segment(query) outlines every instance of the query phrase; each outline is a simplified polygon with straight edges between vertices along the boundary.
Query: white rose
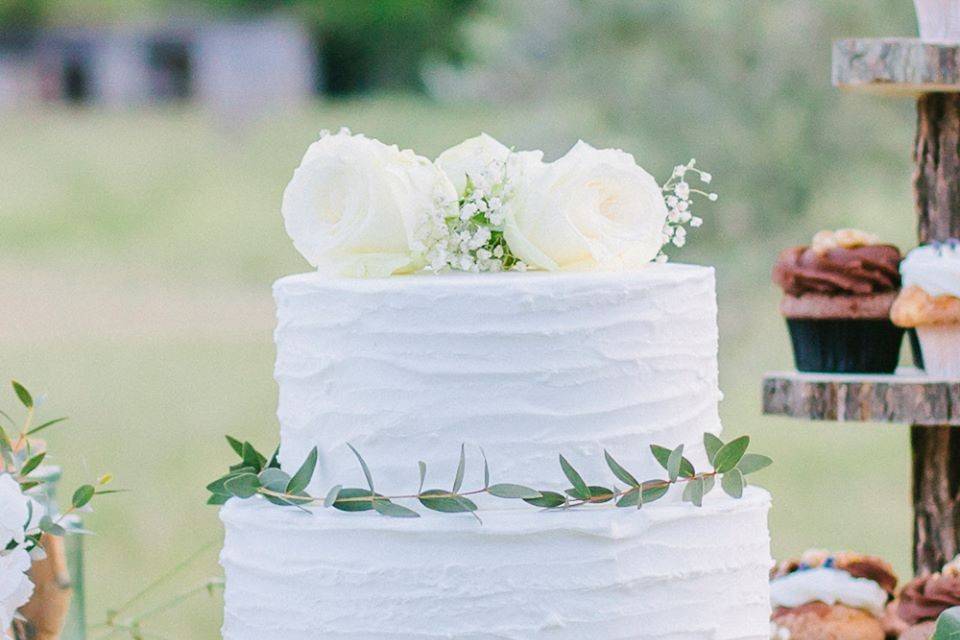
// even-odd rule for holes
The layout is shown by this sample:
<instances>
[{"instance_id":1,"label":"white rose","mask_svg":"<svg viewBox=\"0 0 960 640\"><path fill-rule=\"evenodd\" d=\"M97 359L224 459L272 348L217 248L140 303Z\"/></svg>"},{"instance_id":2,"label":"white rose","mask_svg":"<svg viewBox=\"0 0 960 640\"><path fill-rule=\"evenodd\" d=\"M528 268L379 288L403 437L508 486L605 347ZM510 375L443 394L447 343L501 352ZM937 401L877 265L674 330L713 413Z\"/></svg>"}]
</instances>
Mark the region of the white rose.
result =
<instances>
[{"instance_id":1,"label":"white rose","mask_svg":"<svg viewBox=\"0 0 960 640\"><path fill-rule=\"evenodd\" d=\"M307 260L321 271L333 275L378 277L415 270L421 265L421 248L416 235L438 209L448 209L456 205L456 192L446 176L430 161L413 153L344 130L337 134L324 136L309 148L284 193L282 208L286 228L296 247Z\"/></svg>"},{"instance_id":2,"label":"white rose","mask_svg":"<svg viewBox=\"0 0 960 640\"><path fill-rule=\"evenodd\" d=\"M29 526L28 519L31 519L31 510L30 505L32 501L22 493L19 483L9 474L0 472L0 551L6 548L10 541L20 544L24 543L25 533L25 528Z\"/></svg>"},{"instance_id":3,"label":"white rose","mask_svg":"<svg viewBox=\"0 0 960 640\"><path fill-rule=\"evenodd\" d=\"M489 135L483 133L477 136L466 140L440 154L436 161L437 166L442 170L453 184L458 194L464 196L467 178L471 178L474 183L486 182L486 177L492 172L499 172L506 162L511 152L508 148Z\"/></svg>"},{"instance_id":4,"label":"white rose","mask_svg":"<svg viewBox=\"0 0 960 640\"><path fill-rule=\"evenodd\" d=\"M517 186L506 206L505 238L513 253L528 264L549 270L602 269L636 268L653 260L662 248L662 231L668 211L657 181L636 163L632 155L619 150L609 149L598 150L580 140L564 157L539 169L527 170L527 179Z\"/></svg>"},{"instance_id":5,"label":"white rose","mask_svg":"<svg viewBox=\"0 0 960 640\"><path fill-rule=\"evenodd\" d=\"M29 553L21 548L6 552L0 552L0 637L7 638L6 631L11 627L16 611L28 602L33 592L33 585L26 573L31 568L31 561Z\"/></svg>"}]
</instances>

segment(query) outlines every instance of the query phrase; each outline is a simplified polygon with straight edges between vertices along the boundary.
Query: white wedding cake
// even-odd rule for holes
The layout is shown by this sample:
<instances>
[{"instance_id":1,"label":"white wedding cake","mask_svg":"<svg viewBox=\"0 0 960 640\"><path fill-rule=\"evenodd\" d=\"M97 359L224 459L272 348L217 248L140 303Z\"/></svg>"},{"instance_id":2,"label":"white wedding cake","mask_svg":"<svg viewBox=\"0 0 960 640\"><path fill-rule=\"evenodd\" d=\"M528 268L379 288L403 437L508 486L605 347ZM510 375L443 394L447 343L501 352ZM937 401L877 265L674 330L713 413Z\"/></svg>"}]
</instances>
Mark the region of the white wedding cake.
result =
<instances>
[{"instance_id":1,"label":"white wedding cake","mask_svg":"<svg viewBox=\"0 0 960 640\"><path fill-rule=\"evenodd\" d=\"M312 146L285 196L284 213L294 241L319 271L280 279L273 288L278 310L276 378L279 384L280 468L262 469L260 492L216 490L250 499L222 499L226 537L221 559L226 575L224 638L228 640L421 640L432 639L765 640L770 636L768 494L761 489L723 483L728 497L710 477L692 475L722 465L703 433L719 435L716 306L713 269L679 264L647 264L687 220L676 218L677 198L665 202L654 242L603 228L606 236L590 236L589 221L568 213L567 219L586 241L579 249L558 235L538 236L546 223L514 208L534 194L570 188L577 171L544 177L555 168L529 156L514 173L515 156L485 137L468 141L463 159L499 173L457 182L457 147L434 163L389 147L371 162L361 152L377 142L342 132ZM634 170L602 156L598 167L579 157L587 181L608 180L604 191L643 217L661 215L655 199L638 197ZM706 487L702 498L673 487L657 502L637 508L630 475ZM276 478L289 479L315 451L317 466L299 500L276 489ZM421 211L440 209L453 237L406 222L405 208ZM354 180L367 180L366 170L403 176L388 194L361 193ZM542 498L569 490L566 504L545 510L497 490L536 491ZM358 514L339 487L367 487L384 501ZM375 209L377 217L392 207L399 218L394 237L379 234L385 224L344 218ZM458 495L453 514L425 498L425 485ZM559 455L590 484L586 501L559 462ZM655 443L676 451L665 464L650 452ZM405 199L402 189L426 185L428 197ZM322 222L299 227L295 216L310 214ZM618 209L604 219L633 225ZM353 228L332 243L333 225ZM410 173L422 172L443 182L440 187ZM441 191L454 191L451 215ZM555 204L579 202L568 190ZM678 470L684 456L697 471ZM481 215L467 205L483 200ZM740 468L726 472L742 482ZM425 268L426 273L386 276ZM597 497L615 491L616 501Z\"/></svg>"}]
</instances>

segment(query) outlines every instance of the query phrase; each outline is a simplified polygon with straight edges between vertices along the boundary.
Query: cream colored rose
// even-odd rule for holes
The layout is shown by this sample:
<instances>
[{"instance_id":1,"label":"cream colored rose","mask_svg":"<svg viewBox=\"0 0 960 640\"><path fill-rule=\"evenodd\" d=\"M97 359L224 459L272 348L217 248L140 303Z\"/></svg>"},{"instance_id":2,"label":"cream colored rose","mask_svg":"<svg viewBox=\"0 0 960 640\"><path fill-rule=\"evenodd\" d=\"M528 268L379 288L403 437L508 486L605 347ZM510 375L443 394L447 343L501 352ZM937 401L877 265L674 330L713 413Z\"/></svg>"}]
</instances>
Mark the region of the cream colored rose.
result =
<instances>
[{"instance_id":1,"label":"cream colored rose","mask_svg":"<svg viewBox=\"0 0 960 640\"><path fill-rule=\"evenodd\" d=\"M355 277L380 277L414 270L420 266L422 247L417 239L418 231L438 209L455 207L456 194L452 185L443 173L427 159L405 150L343 130L339 134L323 136L309 148L284 193L282 208L286 228L296 247L306 259L325 274Z\"/></svg>"},{"instance_id":2,"label":"cream colored rose","mask_svg":"<svg viewBox=\"0 0 960 640\"><path fill-rule=\"evenodd\" d=\"M507 203L507 219L504 231L506 240L513 253L529 265L548 270L625 269L644 265L657 257L663 242L662 233L667 211L660 187L651 175L637 165L632 155L613 149L598 150L580 141L562 158L541 168L529 167Z\"/></svg>"},{"instance_id":3,"label":"cream colored rose","mask_svg":"<svg viewBox=\"0 0 960 640\"><path fill-rule=\"evenodd\" d=\"M502 169L511 153L509 149L489 135L483 133L478 136L466 140L440 154L436 161L437 166L444 172L453 184L459 195L464 195L468 176L475 184L479 182L490 183L497 182L502 176Z\"/></svg>"}]
</instances>

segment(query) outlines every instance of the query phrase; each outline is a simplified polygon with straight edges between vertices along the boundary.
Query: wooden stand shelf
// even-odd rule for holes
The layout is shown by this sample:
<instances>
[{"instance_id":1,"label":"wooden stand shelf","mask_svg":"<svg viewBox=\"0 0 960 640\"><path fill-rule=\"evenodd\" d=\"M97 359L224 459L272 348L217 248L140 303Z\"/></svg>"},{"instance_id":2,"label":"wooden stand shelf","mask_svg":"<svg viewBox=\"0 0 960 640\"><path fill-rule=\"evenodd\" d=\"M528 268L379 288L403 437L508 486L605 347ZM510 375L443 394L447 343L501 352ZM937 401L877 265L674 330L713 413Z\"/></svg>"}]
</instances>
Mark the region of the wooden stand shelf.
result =
<instances>
[{"instance_id":1,"label":"wooden stand shelf","mask_svg":"<svg viewBox=\"0 0 960 640\"><path fill-rule=\"evenodd\" d=\"M960 426L960 380L938 381L915 369L901 369L894 375L863 375L781 372L766 374L763 383L763 410L765 414L786 416L810 420L823 420L843 422L882 422L931 426Z\"/></svg>"},{"instance_id":2,"label":"wooden stand shelf","mask_svg":"<svg viewBox=\"0 0 960 640\"><path fill-rule=\"evenodd\" d=\"M914 539L914 568L918 574L937 571L960 551L960 428L960 380L932 380L916 370L903 370L892 376L874 376L778 373L765 376L763 388L764 412L813 420L893 422L910 423L913 467ZM917 131L913 154L915 165L912 180L919 241L923 243L960 237L960 45L931 43L909 38L843 39L833 43L832 84L845 90L917 97Z\"/></svg>"},{"instance_id":3,"label":"wooden stand shelf","mask_svg":"<svg viewBox=\"0 0 960 640\"><path fill-rule=\"evenodd\" d=\"M960 92L960 46L954 45L927 43L918 39L902 38L883 38L879 39L847 39L835 41L833 47L833 63L832 76L834 86L847 90L898 95L918 95L926 93Z\"/></svg>"}]
</instances>

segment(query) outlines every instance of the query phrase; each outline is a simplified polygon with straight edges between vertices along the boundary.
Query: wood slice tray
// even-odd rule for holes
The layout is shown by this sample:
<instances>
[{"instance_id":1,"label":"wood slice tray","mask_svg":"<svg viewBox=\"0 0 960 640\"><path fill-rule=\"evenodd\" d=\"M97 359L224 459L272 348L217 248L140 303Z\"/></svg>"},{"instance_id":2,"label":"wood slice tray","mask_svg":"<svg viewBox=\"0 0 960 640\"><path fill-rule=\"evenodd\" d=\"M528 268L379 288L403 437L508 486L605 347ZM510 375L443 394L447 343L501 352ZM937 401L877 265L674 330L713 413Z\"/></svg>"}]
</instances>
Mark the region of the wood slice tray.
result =
<instances>
[{"instance_id":1,"label":"wood slice tray","mask_svg":"<svg viewBox=\"0 0 960 640\"><path fill-rule=\"evenodd\" d=\"M765 374L763 381L763 413L817 421L898 423L928 426L960 426L960 380L937 380L916 369L902 368L892 375L839 374L788 372L776 372Z\"/></svg>"},{"instance_id":2,"label":"wood slice tray","mask_svg":"<svg viewBox=\"0 0 960 640\"><path fill-rule=\"evenodd\" d=\"M912 38L857 38L837 40L833 44L832 67L832 80L834 85L842 89L896 95L914 95L926 93L960 92L960 45L931 43Z\"/></svg>"}]
</instances>

